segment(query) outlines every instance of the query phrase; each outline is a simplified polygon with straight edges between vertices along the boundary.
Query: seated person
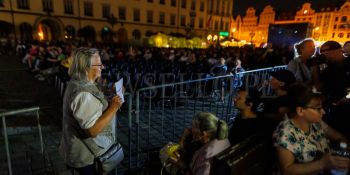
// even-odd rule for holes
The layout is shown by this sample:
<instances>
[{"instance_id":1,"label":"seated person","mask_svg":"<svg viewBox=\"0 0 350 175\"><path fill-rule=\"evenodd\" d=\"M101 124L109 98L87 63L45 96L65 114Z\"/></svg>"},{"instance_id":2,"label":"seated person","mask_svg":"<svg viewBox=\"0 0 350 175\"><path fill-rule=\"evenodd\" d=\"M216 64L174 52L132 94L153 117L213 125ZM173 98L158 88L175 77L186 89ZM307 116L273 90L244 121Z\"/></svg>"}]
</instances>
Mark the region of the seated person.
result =
<instances>
[{"instance_id":1,"label":"seated person","mask_svg":"<svg viewBox=\"0 0 350 175\"><path fill-rule=\"evenodd\" d=\"M288 87L292 84L296 82L296 80L294 76L290 71L286 70L279 70L275 72L270 72L271 78L269 82L268 83L276 95L276 97L272 98L264 99L263 106L263 108L261 112L264 117L274 123L274 128L276 127L279 122L283 120L283 118L287 111L287 104L288 100L286 99L287 97Z\"/></svg>"},{"instance_id":2,"label":"seated person","mask_svg":"<svg viewBox=\"0 0 350 175\"><path fill-rule=\"evenodd\" d=\"M289 105L288 118L281 122L276 129L273 135L274 145L276 147L282 174L318 174L333 169L347 169L350 163L349 158L335 156L330 153L330 140L335 141L345 141L346 138L322 121L322 116L326 113L322 107L321 95L312 92L312 88L302 84L296 84L291 86L288 92Z\"/></svg>"},{"instance_id":3,"label":"seated person","mask_svg":"<svg viewBox=\"0 0 350 175\"><path fill-rule=\"evenodd\" d=\"M211 171L212 158L230 146L230 144L227 138L228 136L228 128L226 122L218 119L215 115L207 112L201 112L194 116L191 129L186 129L183 136L180 141L180 149L178 157L174 158L173 160L182 170L184 174L203 175L209 175Z\"/></svg>"},{"instance_id":4,"label":"seated person","mask_svg":"<svg viewBox=\"0 0 350 175\"><path fill-rule=\"evenodd\" d=\"M273 129L269 127L268 123L260 116L258 114L258 108L260 103L258 97L251 92L251 97L248 97L247 91L243 90L239 90L234 100L234 106L239 110L239 114L234 121L229 133L229 140L232 146L244 140L250 136L254 135L259 134L259 136L265 136L269 135L268 132L270 130L272 134Z\"/></svg>"}]
</instances>

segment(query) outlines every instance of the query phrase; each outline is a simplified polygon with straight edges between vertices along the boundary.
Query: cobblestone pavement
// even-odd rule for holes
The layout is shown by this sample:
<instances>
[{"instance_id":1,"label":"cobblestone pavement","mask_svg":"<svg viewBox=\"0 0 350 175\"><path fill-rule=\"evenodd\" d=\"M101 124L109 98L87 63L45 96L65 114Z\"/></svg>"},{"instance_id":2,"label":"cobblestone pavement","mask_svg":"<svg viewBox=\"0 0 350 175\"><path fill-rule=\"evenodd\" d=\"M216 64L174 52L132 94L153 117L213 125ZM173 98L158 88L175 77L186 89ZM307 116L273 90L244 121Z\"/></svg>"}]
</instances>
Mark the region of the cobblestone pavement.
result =
<instances>
[{"instance_id":1,"label":"cobblestone pavement","mask_svg":"<svg viewBox=\"0 0 350 175\"><path fill-rule=\"evenodd\" d=\"M62 106L62 101L58 92L48 80L40 81L34 78L34 74L27 69L26 65L22 64L17 56L8 56L0 55L0 112L8 111L37 106L40 107L40 124L42 125L43 137L45 148L45 157L40 154L40 140L38 136L35 117L33 114L24 114L16 116L10 116L6 117L7 129L9 136L9 144L12 163L13 174L68 174L62 159L59 155L57 150L59 142L61 126ZM1 125L0 148L0 174L8 174L5 145L2 125Z\"/></svg>"}]
</instances>

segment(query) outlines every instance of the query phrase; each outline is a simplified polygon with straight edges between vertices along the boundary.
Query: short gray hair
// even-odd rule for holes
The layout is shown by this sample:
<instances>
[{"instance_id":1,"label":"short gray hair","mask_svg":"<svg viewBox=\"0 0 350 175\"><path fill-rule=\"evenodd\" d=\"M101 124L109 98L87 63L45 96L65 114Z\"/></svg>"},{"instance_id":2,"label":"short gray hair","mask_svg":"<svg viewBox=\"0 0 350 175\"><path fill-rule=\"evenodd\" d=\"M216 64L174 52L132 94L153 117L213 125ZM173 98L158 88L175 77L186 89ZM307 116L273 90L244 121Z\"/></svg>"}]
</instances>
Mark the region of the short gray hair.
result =
<instances>
[{"instance_id":1,"label":"short gray hair","mask_svg":"<svg viewBox=\"0 0 350 175\"><path fill-rule=\"evenodd\" d=\"M98 50L94 48L78 48L73 54L73 60L68 72L69 76L73 79L78 80L85 80L86 78L86 73L91 66L91 57L96 54L99 54Z\"/></svg>"}]
</instances>

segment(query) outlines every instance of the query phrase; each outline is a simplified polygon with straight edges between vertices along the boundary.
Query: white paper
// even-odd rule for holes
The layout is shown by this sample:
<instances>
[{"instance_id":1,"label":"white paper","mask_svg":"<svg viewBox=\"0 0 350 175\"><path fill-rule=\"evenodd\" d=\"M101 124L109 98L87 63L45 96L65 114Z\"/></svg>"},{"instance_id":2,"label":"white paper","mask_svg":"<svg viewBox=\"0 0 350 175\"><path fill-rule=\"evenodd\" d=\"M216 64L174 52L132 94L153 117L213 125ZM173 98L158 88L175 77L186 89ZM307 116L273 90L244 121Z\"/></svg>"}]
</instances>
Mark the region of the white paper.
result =
<instances>
[{"instance_id":1,"label":"white paper","mask_svg":"<svg viewBox=\"0 0 350 175\"><path fill-rule=\"evenodd\" d=\"M116 81L115 86L116 94L121 98L122 102L124 102L123 89L123 78L122 78L117 82Z\"/></svg>"}]
</instances>

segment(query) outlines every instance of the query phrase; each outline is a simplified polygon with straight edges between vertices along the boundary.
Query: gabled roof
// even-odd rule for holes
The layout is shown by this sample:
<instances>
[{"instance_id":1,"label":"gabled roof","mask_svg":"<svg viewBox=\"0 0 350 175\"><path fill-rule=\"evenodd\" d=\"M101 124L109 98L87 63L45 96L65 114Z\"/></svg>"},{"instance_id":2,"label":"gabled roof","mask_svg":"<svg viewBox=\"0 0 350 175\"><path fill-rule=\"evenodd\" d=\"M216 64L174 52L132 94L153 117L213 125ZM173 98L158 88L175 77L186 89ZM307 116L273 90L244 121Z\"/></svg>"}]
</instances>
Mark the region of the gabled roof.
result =
<instances>
[{"instance_id":1,"label":"gabled roof","mask_svg":"<svg viewBox=\"0 0 350 175\"><path fill-rule=\"evenodd\" d=\"M271 5L275 11L276 13L276 20L281 19L288 19L292 16L295 16L297 10L301 8L303 4L308 2L311 3L311 7L317 12L320 12L322 9L325 10L334 11L335 8L338 9L347 1L350 1L348 0L283 0L283 3L281 3L281 0L252 0L248 1L240 0L236 0L233 8L234 10L233 14L234 14L235 19L238 14L243 17L247 14L245 14L248 7L254 7L256 10L256 16L259 16L263 9L266 5Z\"/></svg>"}]
</instances>

